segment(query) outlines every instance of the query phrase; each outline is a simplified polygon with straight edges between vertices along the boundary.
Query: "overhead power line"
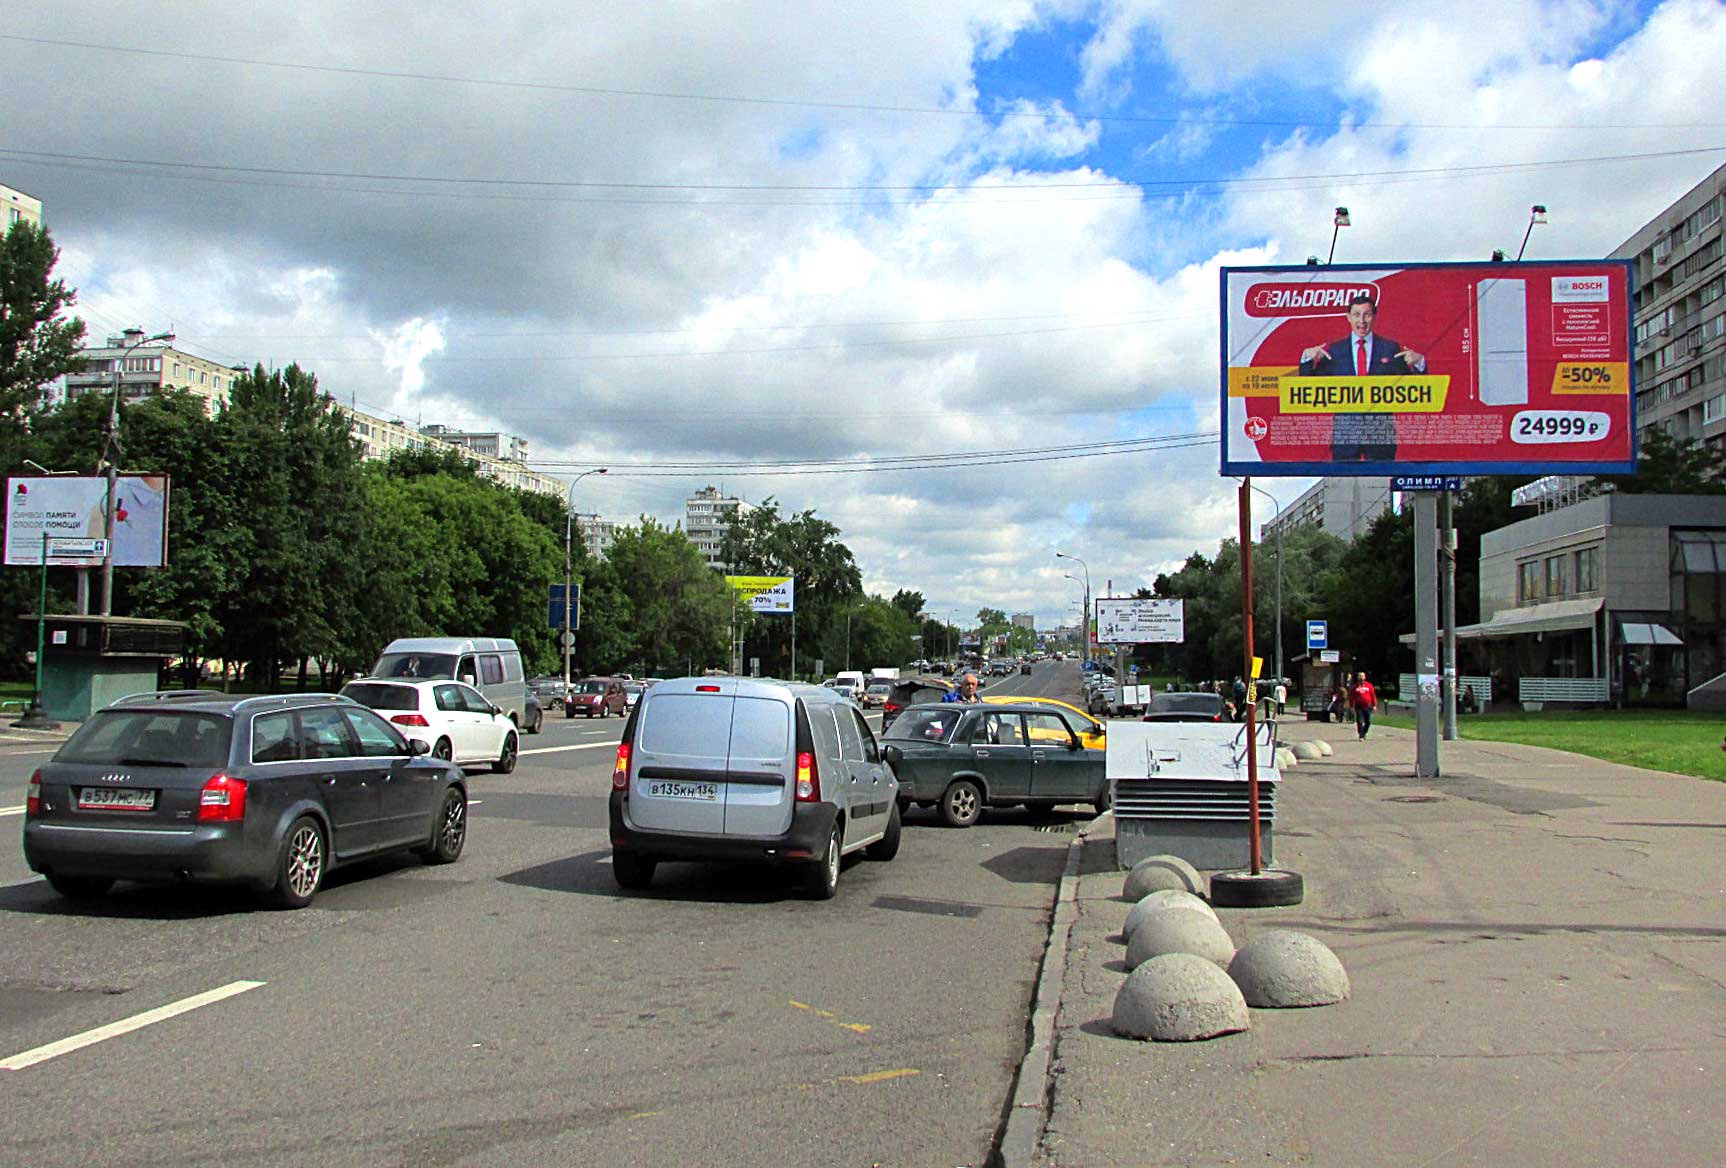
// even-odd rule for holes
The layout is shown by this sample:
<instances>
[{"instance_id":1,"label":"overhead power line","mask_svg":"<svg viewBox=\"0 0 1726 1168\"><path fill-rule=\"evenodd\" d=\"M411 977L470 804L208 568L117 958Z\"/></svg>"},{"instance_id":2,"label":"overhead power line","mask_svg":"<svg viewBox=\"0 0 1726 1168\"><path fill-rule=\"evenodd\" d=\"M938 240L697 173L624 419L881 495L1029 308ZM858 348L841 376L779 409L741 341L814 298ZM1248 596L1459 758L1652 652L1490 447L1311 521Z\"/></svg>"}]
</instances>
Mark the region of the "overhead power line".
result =
<instances>
[{"instance_id":1,"label":"overhead power line","mask_svg":"<svg viewBox=\"0 0 1726 1168\"><path fill-rule=\"evenodd\" d=\"M1309 128L1322 124L1311 120L1231 117L1210 115L1139 115L1078 111L1002 111L991 113L968 108L642 89L534 81L257 58L1 33L0 41L147 57L348 76L592 96L772 107L950 117L1048 120L1050 116L1068 115L1076 120L1129 125L1181 126L1192 125L1253 128ZM1536 123L1473 123L1358 121L1349 124L1362 128L1545 131L1597 131L1605 129L1660 130L1726 127L1724 122Z\"/></svg>"}]
</instances>

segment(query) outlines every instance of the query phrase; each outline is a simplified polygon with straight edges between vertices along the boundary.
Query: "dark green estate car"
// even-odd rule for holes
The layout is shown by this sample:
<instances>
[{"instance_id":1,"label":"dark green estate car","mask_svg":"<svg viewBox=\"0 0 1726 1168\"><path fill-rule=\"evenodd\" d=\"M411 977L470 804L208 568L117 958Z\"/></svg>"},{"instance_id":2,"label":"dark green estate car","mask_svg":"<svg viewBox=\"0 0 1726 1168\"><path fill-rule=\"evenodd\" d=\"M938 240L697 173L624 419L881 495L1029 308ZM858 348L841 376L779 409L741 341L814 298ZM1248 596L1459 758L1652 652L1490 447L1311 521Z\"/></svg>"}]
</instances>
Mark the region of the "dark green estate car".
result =
<instances>
[{"instance_id":1,"label":"dark green estate car","mask_svg":"<svg viewBox=\"0 0 1726 1168\"><path fill-rule=\"evenodd\" d=\"M1041 807L1086 802L1106 811L1110 797L1104 767L1104 751L1085 748L1065 713L1046 704L918 704L904 709L882 739L883 753L898 778L901 809L910 804L938 807L942 819L953 827L974 825L985 805Z\"/></svg>"}]
</instances>

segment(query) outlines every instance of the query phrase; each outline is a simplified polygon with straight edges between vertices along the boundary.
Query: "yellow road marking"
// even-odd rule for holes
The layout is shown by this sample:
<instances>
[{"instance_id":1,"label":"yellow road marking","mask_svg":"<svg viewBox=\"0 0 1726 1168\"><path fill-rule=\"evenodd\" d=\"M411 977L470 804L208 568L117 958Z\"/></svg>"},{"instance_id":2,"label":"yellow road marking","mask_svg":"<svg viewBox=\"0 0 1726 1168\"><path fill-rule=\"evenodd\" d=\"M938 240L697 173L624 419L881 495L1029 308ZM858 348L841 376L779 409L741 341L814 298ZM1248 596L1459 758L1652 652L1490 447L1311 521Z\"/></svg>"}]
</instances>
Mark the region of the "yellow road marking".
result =
<instances>
[{"instance_id":1,"label":"yellow road marking","mask_svg":"<svg viewBox=\"0 0 1726 1168\"><path fill-rule=\"evenodd\" d=\"M655 1111L646 1111L634 1113L627 1117L630 1119L638 1119L657 1116L663 1114L661 1111L653 1110Z\"/></svg>"},{"instance_id":2,"label":"yellow road marking","mask_svg":"<svg viewBox=\"0 0 1726 1168\"><path fill-rule=\"evenodd\" d=\"M794 1000L789 1000L789 1004L794 1008L812 1013L825 1020L834 1021L836 1026L860 1034L867 1034L873 1027L868 1024L843 1022L836 1021L838 1015L833 1012L815 1007L809 1004Z\"/></svg>"},{"instance_id":3,"label":"yellow road marking","mask_svg":"<svg viewBox=\"0 0 1726 1168\"><path fill-rule=\"evenodd\" d=\"M839 1082L859 1084L868 1084L906 1077L920 1075L920 1070L913 1068L900 1068L875 1072L854 1076L841 1076L835 1081Z\"/></svg>"}]
</instances>

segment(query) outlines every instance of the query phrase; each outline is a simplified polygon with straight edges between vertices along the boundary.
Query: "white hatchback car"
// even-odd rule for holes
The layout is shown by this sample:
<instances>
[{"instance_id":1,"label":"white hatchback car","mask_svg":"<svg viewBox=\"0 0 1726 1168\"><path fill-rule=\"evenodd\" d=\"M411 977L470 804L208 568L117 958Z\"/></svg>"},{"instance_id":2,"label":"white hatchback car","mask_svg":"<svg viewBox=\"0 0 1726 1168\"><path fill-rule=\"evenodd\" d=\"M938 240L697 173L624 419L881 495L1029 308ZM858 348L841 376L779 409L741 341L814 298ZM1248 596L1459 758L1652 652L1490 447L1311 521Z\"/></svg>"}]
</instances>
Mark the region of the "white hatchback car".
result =
<instances>
[{"instance_id":1,"label":"white hatchback car","mask_svg":"<svg viewBox=\"0 0 1726 1168\"><path fill-rule=\"evenodd\" d=\"M518 730L508 716L475 688L453 680L396 680L366 679L348 683L340 693L385 716L404 736L424 742L433 756L464 766L487 765L496 773L507 774L515 769L519 747Z\"/></svg>"}]
</instances>

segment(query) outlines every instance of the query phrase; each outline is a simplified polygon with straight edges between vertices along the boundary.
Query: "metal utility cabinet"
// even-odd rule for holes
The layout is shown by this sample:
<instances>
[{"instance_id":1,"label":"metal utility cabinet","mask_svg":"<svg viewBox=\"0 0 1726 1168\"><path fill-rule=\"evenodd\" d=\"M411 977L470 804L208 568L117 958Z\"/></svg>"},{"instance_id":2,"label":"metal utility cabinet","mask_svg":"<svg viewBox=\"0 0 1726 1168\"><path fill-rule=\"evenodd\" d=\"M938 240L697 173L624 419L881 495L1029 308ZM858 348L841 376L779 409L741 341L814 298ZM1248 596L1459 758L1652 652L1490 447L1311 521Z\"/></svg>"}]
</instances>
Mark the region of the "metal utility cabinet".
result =
<instances>
[{"instance_id":1,"label":"metal utility cabinet","mask_svg":"<svg viewBox=\"0 0 1726 1168\"><path fill-rule=\"evenodd\" d=\"M1245 723L1110 721L1107 729L1106 775L1111 783L1119 865L1127 869L1146 857L1163 854L1177 855L1202 870L1238 869L1250 864L1249 805ZM1275 721L1256 724L1262 860L1272 860L1275 793L1281 777L1274 760Z\"/></svg>"},{"instance_id":2,"label":"metal utility cabinet","mask_svg":"<svg viewBox=\"0 0 1726 1168\"><path fill-rule=\"evenodd\" d=\"M188 625L177 621L68 614L46 616L41 700L45 713L53 719L81 721L120 697L157 690L160 666L183 653ZM33 642L37 615L32 613L20 618L29 623Z\"/></svg>"}]
</instances>

